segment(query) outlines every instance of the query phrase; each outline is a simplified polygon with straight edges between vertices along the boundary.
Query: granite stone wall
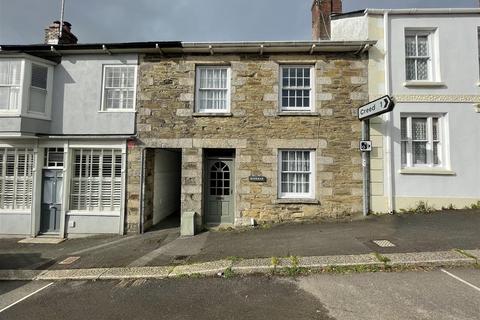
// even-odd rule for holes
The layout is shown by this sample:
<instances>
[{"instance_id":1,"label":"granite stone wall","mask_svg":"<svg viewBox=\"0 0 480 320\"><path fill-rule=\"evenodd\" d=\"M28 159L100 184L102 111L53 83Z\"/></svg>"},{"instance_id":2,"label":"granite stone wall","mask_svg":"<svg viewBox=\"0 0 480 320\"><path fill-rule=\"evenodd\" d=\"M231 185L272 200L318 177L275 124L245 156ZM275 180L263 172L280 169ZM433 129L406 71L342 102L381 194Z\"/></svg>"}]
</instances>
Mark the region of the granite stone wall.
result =
<instances>
[{"instance_id":1,"label":"granite stone wall","mask_svg":"<svg viewBox=\"0 0 480 320\"><path fill-rule=\"evenodd\" d=\"M193 211L198 213L197 225L202 225L203 156L205 148L222 148L235 149L235 225L247 224L253 218L258 221L285 221L331 217L338 217L361 211L362 178L361 171L361 157L358 148L361 127L356 115L356 109L368 100L367 74L368 56L349 53L308 55L288 54L254 55L250 54L186 55L169 56L147 55L142 57L138 71L137 116L137 140L135 146L129 149L127 208L127 225L129 231L135 232L139 220L140 204L140 153L142 148L182 148L182 212ZM316 160L315 200L292 200L278 199L277 184L277 159L279 149L314 149ZM231 67L231 114L219 116L207 116L195 113L195 73L197 65L227 65ZM279 67L284 64L313 65L315 70L315 107L313 112L288 114L279 112ZM249 175L259 175L267 177L267 182L249 182ZM149 212L145 212L145 226L148 226ZM152 182L147 178L146 195Z\"/></svg>"}]
</instances>

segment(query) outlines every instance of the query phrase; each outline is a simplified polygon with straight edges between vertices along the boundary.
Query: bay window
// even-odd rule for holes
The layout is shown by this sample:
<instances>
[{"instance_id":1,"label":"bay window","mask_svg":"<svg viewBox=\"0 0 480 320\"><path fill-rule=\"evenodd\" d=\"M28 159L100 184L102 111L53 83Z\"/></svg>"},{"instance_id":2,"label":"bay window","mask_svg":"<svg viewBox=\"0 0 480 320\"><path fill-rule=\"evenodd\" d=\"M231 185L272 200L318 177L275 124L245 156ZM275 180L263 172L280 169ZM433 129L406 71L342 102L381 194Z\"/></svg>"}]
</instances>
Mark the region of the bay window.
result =
<instances>
[{"instance_id":1,"label":"bay window","mask_svg":"<svg viewBox=\"0 0 480 320\"><path fill-rule=\"evenodd\" d=\"M20 110L20 103L21 99L20 94L21 90L22 60L0 60L0 111Z\"/></svg>"}]
</instances>

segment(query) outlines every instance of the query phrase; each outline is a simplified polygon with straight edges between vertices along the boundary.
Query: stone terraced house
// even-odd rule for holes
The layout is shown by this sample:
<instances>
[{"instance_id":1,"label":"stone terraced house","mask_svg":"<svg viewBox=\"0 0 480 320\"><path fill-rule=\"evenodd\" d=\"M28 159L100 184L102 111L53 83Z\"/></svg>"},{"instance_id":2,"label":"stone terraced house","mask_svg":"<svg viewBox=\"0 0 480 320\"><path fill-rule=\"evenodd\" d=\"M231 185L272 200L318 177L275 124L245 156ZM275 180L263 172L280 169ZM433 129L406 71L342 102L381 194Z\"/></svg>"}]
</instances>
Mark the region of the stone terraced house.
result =
<instances>
[{"instance_id":1,"label":"stone terraced house","mask_svg":"<svg viewBox=\"0 0 480 320\"><path fill-rule=\"evenodd\" d=\"M271 221L288 221L345 216L362 210L362 175L361 156L358 149L361 127L356 114L357 108L368 101L367 73L368 69L368 48L376 42L368 41L325 41L327 32L320 32L322 13L333 11L331 7L324 8L324 1L315 1L312 7L314 41L296 42L258 42L182 43L182 48L158 49L157 53L140 55L138 68L137 123L137 136L128 147L127 228L129 232L142 232L174 213L180 213L183 234L190 234L206 225L238 226ZM341 10L341 1L334 1L337 10Z\"/></svg>"}]
</instances>

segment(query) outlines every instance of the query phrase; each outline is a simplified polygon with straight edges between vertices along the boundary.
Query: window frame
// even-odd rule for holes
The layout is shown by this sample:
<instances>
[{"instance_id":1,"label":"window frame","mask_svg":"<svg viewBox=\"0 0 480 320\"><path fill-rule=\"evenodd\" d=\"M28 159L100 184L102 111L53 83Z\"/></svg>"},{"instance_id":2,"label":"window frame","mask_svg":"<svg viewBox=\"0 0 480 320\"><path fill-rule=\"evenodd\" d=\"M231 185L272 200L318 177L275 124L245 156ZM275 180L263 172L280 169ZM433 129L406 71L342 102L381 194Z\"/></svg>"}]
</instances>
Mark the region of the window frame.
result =
<instances>
[{"instance_id":1,"label":"window frame","mask_svg":"<svg viewBox=\"0 0 480 320\"><path fill-rule=\"evenodd\" d=\"M314 200L316 197L316 190L315 186L316 180L316 150L312 149L279 149L277 157L277 189L278 199L305 199ZM309 184L310 188L308 193L302 193L282 192L282 173L285 173L282 169L282 156L283 152L293 152L309 152L310 156L310 169Z\"/></svg>"},{"instance_id":2,"label":"window frame","mask_svg":"<svg viewBox=\"0 0 480 320\"><path fill-rule=\"evenodd\" d=\"M137 65L133 64L106 64L102 66L102 80L101 99L101 103L100 112L135 112L136 110L137 84L138 78L137 80L137 75L138 70ZM106 94L106 74L107 76L106 69L109 68L122 68L126 68L124 67L134 68L134 73L133 96L133 103L132 108L128 108L108 109L106 107L105 101L106 97L105 92Z\"/></svg>"},{"instance_id":3,"label":"window frame","mask_svg":"<svg viewBox=\"0 0 480 320\"><path fill-rule=\"evenodd\" d=\"M42 64L32 61L30 65L30 82L28 87L29 89L29 98L28 102L27 111L29 114L33 114L41 116L46 116L48 111L48 106L49 100L48 102L49 86L49 69L47 65ZM46 74L46 88L37 87L32 85L33 69L34 65L36 65L42 68L46 68L47 73ZM31 105L32 97L32 90L34 90L41 91L45 96L45 100L44 111L42 112L36 111L31 109L32 103Z\"/></svg>"},{"instance_id":4,"label":"window frame","mask_svg":"<svg viewBox=\"0 0 480 320\"><path fill-rule=\"evenodd\" d=\"M36 153L34 148L26 146L27 147L0 147L0 152L2 155L0 169L0 190L4 190L8 181L10 181L12 190L11 198L12 206L10 207L5 207L5 197L2 191L0 194L0 214L6 212L30 212L34 204L34 184L36 160ZM13 175L7 175L7 155L13 155L14 156ZM19 177L19 155L25 155L23 175ZM23 195L19 194L19 189L18 185L23 179ZM24 205L19 205L17 199L21 197Z\"/></svg>"},{"instance_id":5,"label":"window frame","mask_svg":"<svg viewBox=\"0 0 480 320\"><path fill-rule=\"evenodd\" d=\"M285 113L294 112L314 112L316 104L315 87L315 65L307 64L282 64L279 68L279 83L278 106L279 112ZM308 90L310 91L309 98L310 103L309 107L283 107L283 100L282 90L307 90L306 87L301 88L291 87L283 87L283 70L287 68L308 68L310 71L310 86Z\"/></svg>"},{"instance_id":6,"label":"window frame","mask_svg":"<svg viewBox=\"0 0 480 320\"><path fill-rule=\"evenodd\" d=\"M68 212L73 213L93 213L101 215L110 215L118 212L122 209L123 205L124 180L125 156L121 148L72 148L71 151L71 167L70 188L68 198ZM85 172L89 171L89 176L81 176L84 170L81 166L83 162L83 158L80 159L80 176L76 176L75 172L77 163L76 158L78 153L81 158L84 154L89 156L85 168ZM90 184L86 189L91 190L94 185L92 181L97 183L98 191L96 195L97 206L92 206L92 194L82 190L82 183ZM103 205L102 200L103 185L106 181L110 186L110 197L111 195L110 205ZM110 176L103 176L104 165L104 155L112 155ZM98 165L98 176L91 176L93 162L91 156L100 154ZM115 156L120 156L120 168L117 167ZM85 208L81 207L82 202L82 198L86 198L90 196L89 200L85 200ZM79 182L78 192L74 192L75 182ZM75 202L78 202L78 207L75 207L74 197L80 198ZM119 188L119 190L114 199L115 188ZM114 205L116 200L119 205Z\"/></svg>"},{"instance_id":7,"label":"window frame","mask_svg":"<svg viewBox=\"0 0 480 320\"><path fill-rule=\"evenodd\" d=\"M227 65L197 65L195 68L195 100L194 112L204 114L229 114L231 111L231 66ZM226 69L227 73L227 78L226 89L227 90L226 97L226 109L200 109L200 90L225 90L225 89L200 88L200 69Z\"/></svg>"},{"instance_id":8,"label":"window frame","mask_svg":"<svg viewBox=\"0 0 480 320\"><path fill-rule=\"evenodd\" d=\"M9 105L9 109L0 109L0 114L6 115L15 114L20 114L22 111L23 97L25 77L25 73L26 67L25 69L26 62L25 64L25 59L19 58L5 58L7 59L2 59L2 61L12 62L13 61L17 62L18 61L20 65L20 71L19 84L17 85L8 84L0 83L0 87L5 88L11 88L13 87L18 88L19 92L18 93L18 97L19 101L17 102L17 106L15 109L11 109Z\"/></svg>"},{"instance_id":9,"label":"window frame","mask_svg":"<svg viewBox=\"0 0 480 320\"><path fill-rule=\"evenodd\" d=\"M400 168L405 169L417 168L424 169L428 168L437 169L448 169L448 154L447 131L447 115L440 113L401 113L400 118ZM426 147L426 164L413 164L413 142L421 140L413 140L412 133L412 118L427 118ZM407 139L402 138L401 131L401 127L402 119L406 119ZM433 139L433 119L438 118L437 139ZM433 147L436 142L439 146L439 150L437 155L438 159L438 164L434 164L434 151ZM403 161L402 143L406 142L406 162Z\"/></svg>"},{"instance_id":10,"label":"window frame","mask_svg":"<svg viewBox=\"0 0 480 320\"><path fill-rule=\"evenodd\" d=\"M434 38L436 30L432 29L405 29L404 40L404 62L405 66L404 70L405 74L405 80L408 82L436 82L435 63L435 53ZM415 63L415 79L408 79L407 64L407 60L410 59L416 61L424 59L427 59L428 76L427 79L418 79L418 72L417 63ZM418 36L427 36L427 44L428 56L418 56ZM412 37L410 36L415 36L416 42L416 50L417 54L414 56L407 56L406 43L407 45L407 37Z\"/></svg>"}]
</instances>

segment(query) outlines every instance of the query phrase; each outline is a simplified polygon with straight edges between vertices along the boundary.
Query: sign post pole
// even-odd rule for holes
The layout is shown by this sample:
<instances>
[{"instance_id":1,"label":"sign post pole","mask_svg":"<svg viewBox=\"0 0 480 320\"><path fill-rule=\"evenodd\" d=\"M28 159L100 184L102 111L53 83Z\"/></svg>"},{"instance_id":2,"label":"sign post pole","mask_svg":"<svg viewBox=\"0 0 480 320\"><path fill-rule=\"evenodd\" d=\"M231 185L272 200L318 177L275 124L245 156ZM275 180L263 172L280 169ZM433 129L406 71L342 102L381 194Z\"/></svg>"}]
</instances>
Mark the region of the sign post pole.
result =
<instances>
[{"instance_id":1,"label":"sign post pole","mask_svg":"<svg viewBox=\"0 0 480 320\"><path fill-rule=\"evenodd\" d=\"M369 141L370 137L370 121L369 119L380 115L392 111L395 105L394 99L387 95L370 102L365 105L358 108L358 118L362 123L362 140L360 144L360 149L362 153L363 181L363 215L366 216L370 213L370 209L371 205L370 200L370 161L371 141Z\"/></svg>"},{"instance_id":2,"label":"sign post pole","mask_svg":"<svg viewBox=\"0 0 480 320\"><path fill-rule=\"evenodd\" d=\"M362 152L362 157L363 179L363 215L366 216L369 214L370 210L370 152ZM370 140L370 121L371 120L367 119L362 121L362 140Z\"/></svg>"}]
</instances>

